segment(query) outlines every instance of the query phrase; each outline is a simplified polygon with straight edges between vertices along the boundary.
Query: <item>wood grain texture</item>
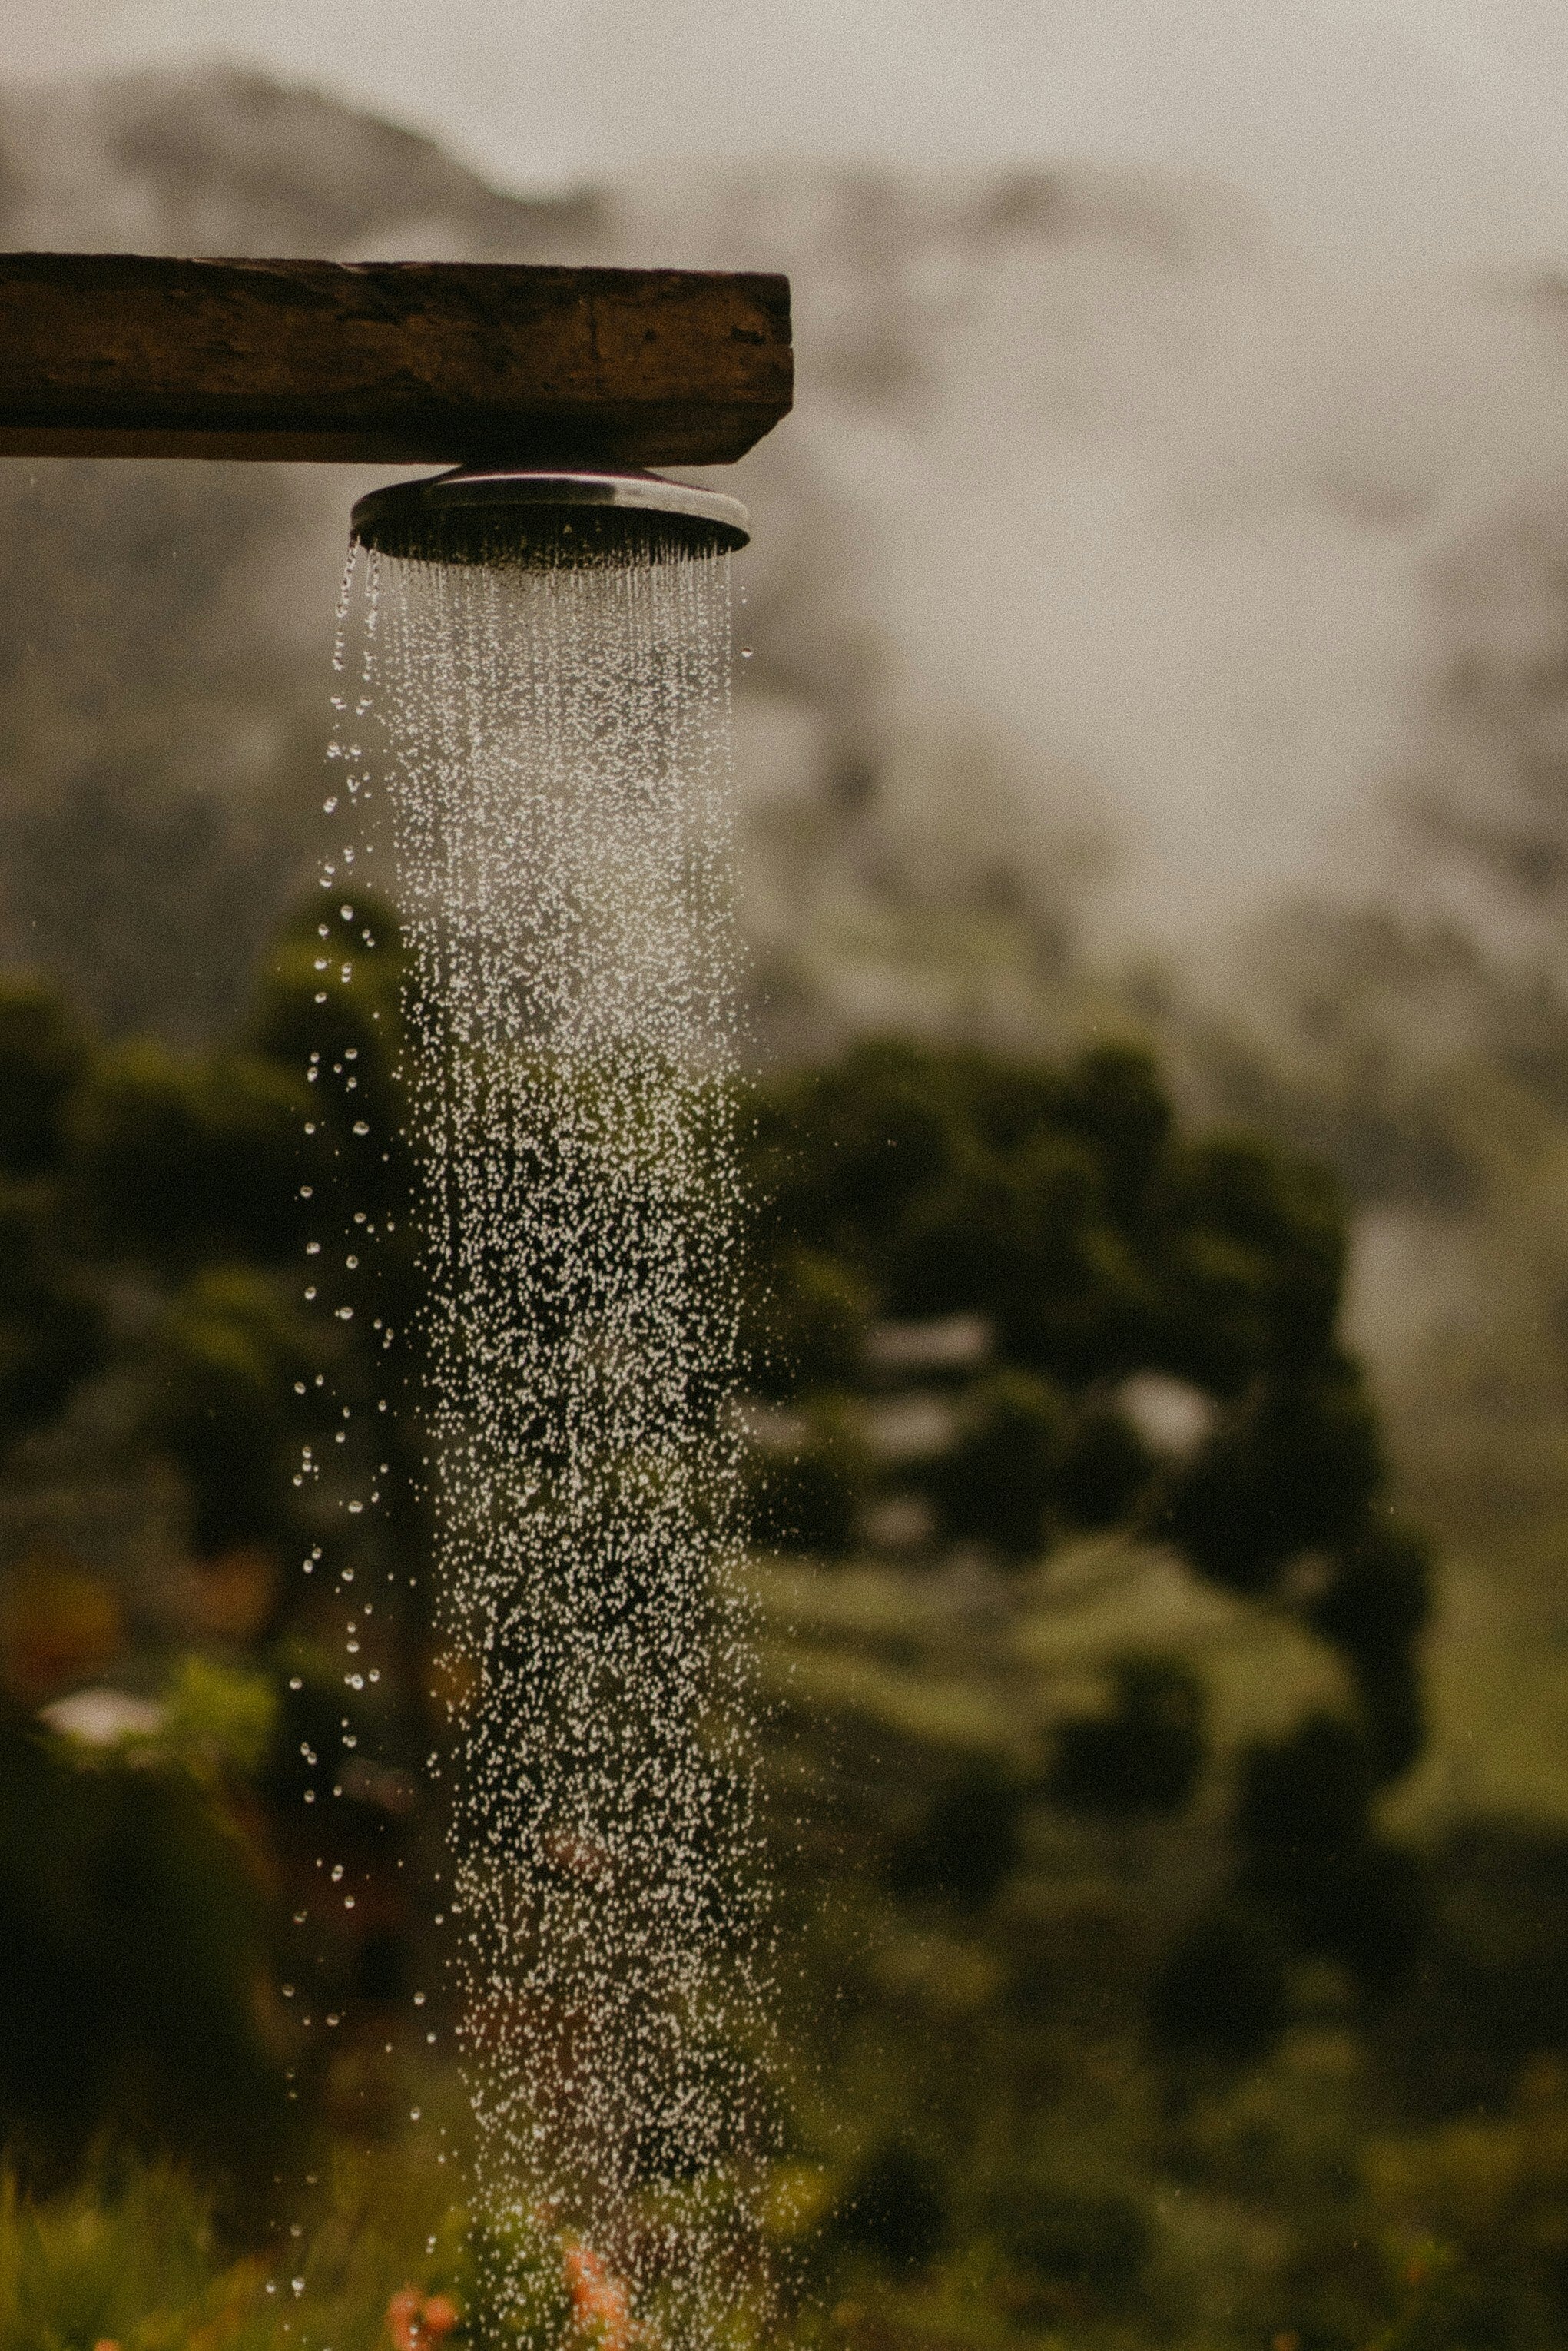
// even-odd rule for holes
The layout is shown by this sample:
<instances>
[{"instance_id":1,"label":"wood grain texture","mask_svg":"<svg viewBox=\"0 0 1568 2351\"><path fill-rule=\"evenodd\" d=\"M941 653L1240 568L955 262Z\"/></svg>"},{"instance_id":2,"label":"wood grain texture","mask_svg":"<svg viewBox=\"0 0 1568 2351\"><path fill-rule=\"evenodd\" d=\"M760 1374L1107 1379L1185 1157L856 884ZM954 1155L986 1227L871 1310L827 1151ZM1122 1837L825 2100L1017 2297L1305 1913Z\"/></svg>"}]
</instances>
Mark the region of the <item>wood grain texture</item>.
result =
<instances>
[{"instance_id":1,"label":"wood grain texture","mask_svg":"<svg viewBox=\"0 0 1568 2351\"><path fill-rule=\"evenodd\" d=\"M726 464L741 455L789 411L793 389L788 280L779 276L461 264L192 260L132 256L0 254L0 455L184 456L434 464L503 458L592 458L631 465Z\"/></svg>"}]
</instances>

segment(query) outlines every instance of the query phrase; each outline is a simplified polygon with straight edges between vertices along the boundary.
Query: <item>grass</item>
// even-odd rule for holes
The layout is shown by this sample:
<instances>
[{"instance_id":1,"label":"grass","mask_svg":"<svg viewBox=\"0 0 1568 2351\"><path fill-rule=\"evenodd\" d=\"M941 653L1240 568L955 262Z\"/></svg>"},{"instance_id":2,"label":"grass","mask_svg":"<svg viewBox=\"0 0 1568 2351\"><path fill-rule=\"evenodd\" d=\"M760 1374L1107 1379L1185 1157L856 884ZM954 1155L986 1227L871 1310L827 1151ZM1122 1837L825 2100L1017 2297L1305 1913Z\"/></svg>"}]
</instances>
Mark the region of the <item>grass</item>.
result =
<instances>
[{"instance_id":1,"label":"grass","mask_svg":"<svg viewBox=\"0 0 1568 2351\"><path fill-rule=\"evenodd\" d=\"M70 2189L39 2199L27 2195L11 2170L0 2181L0 2351L90 2351L108 2343L124 2351L382 2351L392 2343L386 2316L393 2294L411 2285L423 2297L458 2282L461 2214L441 2210L416 2158L401 2149L396 2156L342 2155L323 2181L320 2211L295 2238L286 2226L265 2250L242 2250L226 2241L203 2188L175 2169L107 2157Z\"/></svg>"}]
</instances>

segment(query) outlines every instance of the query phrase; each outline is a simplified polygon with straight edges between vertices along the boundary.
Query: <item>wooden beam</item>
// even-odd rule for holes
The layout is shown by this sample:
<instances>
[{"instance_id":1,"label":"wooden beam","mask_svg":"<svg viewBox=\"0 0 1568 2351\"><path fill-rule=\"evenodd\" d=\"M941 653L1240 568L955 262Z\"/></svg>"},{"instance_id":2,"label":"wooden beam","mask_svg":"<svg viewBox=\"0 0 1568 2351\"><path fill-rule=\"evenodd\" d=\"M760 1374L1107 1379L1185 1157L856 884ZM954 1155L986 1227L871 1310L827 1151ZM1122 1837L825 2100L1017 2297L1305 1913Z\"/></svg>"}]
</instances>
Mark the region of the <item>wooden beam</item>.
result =
<instances>
[{"instance_id":1,"label":"wooden beam","mask_svg":"<svg viewBox=\"0 0 1568 2351\"><path fill-rule=\"evenodd\" d=\"M788 280L777 276L494 265L219 260L45 253L0 255L0 455L160 456L432 464L545 456L640 465L726 464L744 455L791 406L792 371Z\"/></svg>"}]
</instances>

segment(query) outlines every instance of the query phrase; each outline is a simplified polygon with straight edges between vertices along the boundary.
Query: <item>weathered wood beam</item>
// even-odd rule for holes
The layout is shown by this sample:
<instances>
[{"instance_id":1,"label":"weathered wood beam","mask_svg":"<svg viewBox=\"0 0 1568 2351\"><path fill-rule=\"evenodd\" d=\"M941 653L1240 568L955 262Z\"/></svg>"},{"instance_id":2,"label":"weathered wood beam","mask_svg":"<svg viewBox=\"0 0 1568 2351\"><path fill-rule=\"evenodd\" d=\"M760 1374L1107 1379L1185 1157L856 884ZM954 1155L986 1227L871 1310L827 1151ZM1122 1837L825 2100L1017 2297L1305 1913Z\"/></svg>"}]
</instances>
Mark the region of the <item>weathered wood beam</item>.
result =
<instances>
[{"instance_id":1,"label":"weathered wood beam","mask_svg":"<svg viewBox=\"0 0 1568 2351\"><path fill-rule=\"evenodd\" d=\"M789 410L793 380L788 281L779 276L463 264L329 264L41 253L0 255L0 455L156 456L432 464L542 457L639 465L724 464L740 456Z\"/></svg>"}]
</instances>

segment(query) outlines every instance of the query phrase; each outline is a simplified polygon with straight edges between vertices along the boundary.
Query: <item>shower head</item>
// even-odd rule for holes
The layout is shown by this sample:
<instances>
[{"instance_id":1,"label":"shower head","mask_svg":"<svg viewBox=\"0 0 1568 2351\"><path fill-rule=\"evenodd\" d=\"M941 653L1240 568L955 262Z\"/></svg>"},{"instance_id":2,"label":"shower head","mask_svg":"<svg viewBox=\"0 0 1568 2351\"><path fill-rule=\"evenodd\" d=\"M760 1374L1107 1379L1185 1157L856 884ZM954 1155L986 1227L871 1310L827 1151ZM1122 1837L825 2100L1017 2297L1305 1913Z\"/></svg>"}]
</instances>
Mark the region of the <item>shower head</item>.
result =
<instances>
[{"instance_id":1,"label":"shower head","mask_svg":"<svg viewBox=\"0 0 1568 2351\"><path fill-rule=\"evenodd\" d=\"M698 559L733 551L748 542L747 513L742 503L724 494L671 482L648 472L599 470L585 466L461 467L434 477L388 486L361 498L352 509L351 532L355 542L382 554L428 563L549 569L598 569Z\"/></svg>"}]
</instances>

